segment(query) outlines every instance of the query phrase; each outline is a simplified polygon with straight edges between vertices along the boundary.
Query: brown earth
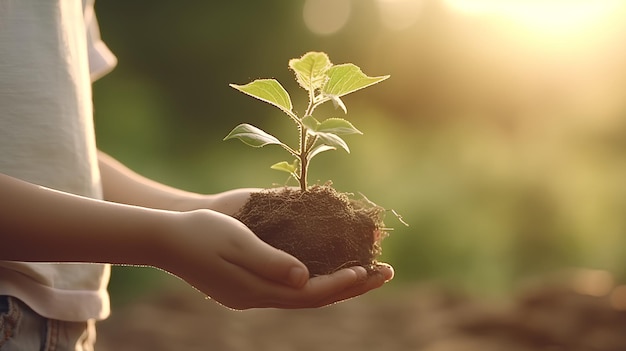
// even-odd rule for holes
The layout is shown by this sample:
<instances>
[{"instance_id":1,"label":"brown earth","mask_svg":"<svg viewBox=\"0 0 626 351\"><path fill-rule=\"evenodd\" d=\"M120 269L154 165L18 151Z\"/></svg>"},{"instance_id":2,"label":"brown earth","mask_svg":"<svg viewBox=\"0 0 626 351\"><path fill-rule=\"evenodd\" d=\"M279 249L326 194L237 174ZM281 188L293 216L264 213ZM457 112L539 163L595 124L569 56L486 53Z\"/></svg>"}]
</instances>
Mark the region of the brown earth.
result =
<instances>
[{"instance_id":1,"label":"brown earth","mask_svg":"<svg viewBox=\"0 0 626 351\"><path fill-rule=\"evenodd\" d=\"M376 263L375 259L381 252L380 242L386 234L382 220L383 209L368 202L350 198L347 194L338 192L329 185L314 185L304 192L299 189L289 188L273 189L252 194L249 200L235 216L265 242L293 255L307 266L311 276L330 274L342 268L358 265L369 267Z\"/></svg>"},{"instance_id":2,"label":"brown earth","mask_svg":"<svg viewBox=\"0 0 626 351\"><path fill-rule=\"evenodd\" d=\"M526 289L507 300L474 298L431 286L405 286L393 283L378 290L352 300L324 308L311 310L292 310L262 309L239 312L232 311L204 298L201 294L183 285L145 298L116 310L109 319L99 324L98 347L99 351L224 350L240 351L249 350L299 350L356 350L485 351L626 351L626 290L624 286L598 289L593 284L582 290L577 284L547 282Z\"/></svg>"}]
</instances>

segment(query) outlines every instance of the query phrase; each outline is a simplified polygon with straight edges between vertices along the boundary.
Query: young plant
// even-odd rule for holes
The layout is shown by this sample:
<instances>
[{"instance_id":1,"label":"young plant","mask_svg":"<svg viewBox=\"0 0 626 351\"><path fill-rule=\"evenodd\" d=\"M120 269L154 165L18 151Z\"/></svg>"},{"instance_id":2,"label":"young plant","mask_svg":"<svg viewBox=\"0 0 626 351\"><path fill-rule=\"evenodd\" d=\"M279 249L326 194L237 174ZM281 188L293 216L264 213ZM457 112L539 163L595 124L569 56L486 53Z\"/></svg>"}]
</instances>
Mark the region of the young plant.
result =
<instances>
[{"instance_id":1,"label":"young plant","mask_svg":"<svg viewBox=\"0 0 626 351\"><path fill-rule=\"evenodd\" d=\"M341 98L346 95L387 79L390 75L371 77L364 74L359 67L351 63L336 65L331 63L327 54L322 52L308 52L300 58L289 60L289 68L294 71L298 85L308 92L308 105L303 115L299 116L294 112L290 96L281 84L276 79L259 79L245 85L230 84L230 86L246 94L277 107L289 117L297 126L299 137L299 147L291 147L274 136L252 125L244 123L236 126L223 140L236 138L248 145L257 148L272 144L279 145L296 158L291 162L284 161L274 164L270 168L286 172L298 180L301 190L307 191L307 175L309 164L314 157L324 151L342 149L349 153L350 149L342 136L352 134L363 134L353 124L342 118L329 118L322 120L312 117L316 108L330 100L335 106L341 108L346 115L347 109Z\"/></svg>"}]
</instances>

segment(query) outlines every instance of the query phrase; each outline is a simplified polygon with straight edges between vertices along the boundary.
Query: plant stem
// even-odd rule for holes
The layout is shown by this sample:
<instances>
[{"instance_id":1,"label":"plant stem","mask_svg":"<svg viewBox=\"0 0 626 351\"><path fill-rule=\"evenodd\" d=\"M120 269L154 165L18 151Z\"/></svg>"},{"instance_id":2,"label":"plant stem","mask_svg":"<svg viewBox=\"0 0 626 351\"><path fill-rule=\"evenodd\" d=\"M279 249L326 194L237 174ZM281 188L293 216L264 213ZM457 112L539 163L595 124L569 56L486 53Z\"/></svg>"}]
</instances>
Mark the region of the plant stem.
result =
<instances>
[{"instance_id":1,"label":"plant stem","mask_svg":"<svg viewBox=\"0 0 626 351\"><path fill-rule=\"evenodd\" d=\"M297 156L300 161L300 166L299 179L300 187L303 192L307 191L308 187L307 180L308 166L309 164L308 155L315 142L315 139L309 146L309 137L306 126L302 123L301 119L296 118L300 132L299 144L300 148L299 152ZM323 103L330 100L327 96L317 101L316 102L315 90L311 88L309 91L309 103L303 117L311 116L316 108Z\"/></svg>"},{"instance_id":2,"label":"plant stem","mask_svg":"<svg viewBox=\"0 0 626 351\"><path fill-rule=\"evenodd\" d=\"M304 192L308 189L307 182L308 157L307 136L308 138L306 127L301 126L300 131L300 151L299 155L300 163L300 174L299 181L301 190Z\"/></svg>"},{"instance_id":3,"label":"plant stem","mask_svg":"<svg viewBox=\"0 0 626 351\"><path fill-rule=\"evenodd\" d=\"M298 156L300 161L300 168L299 181L301 190L304 192L308 189L307 181L308 159L309 148L307 141L308 138L307 129L301 121L301 119L298 119L299 128L300 134L299 143L300 151ZM309 102L305 113L303 118L311 115L315 108L314 104L315 96L315 91L312 87L308 89L309 97Z\"/></svg>"}]
</instances>

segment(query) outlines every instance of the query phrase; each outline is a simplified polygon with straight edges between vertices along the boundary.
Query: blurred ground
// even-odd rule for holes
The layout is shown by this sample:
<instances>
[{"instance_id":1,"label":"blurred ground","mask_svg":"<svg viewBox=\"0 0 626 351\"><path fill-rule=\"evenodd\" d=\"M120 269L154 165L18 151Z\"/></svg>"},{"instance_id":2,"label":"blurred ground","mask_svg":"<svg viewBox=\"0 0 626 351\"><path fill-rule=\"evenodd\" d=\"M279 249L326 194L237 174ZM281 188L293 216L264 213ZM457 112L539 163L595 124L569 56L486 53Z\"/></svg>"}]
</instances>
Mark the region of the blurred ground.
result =
<instances>
[{"instance_id":1,"label":"blurred ground","mask_svg":"<svg viewBox=\"0 0 626 351\"><path fill-rule=\"evenodd\" d=\"M256 310L234 312L203 298L201 294L185 287L167 290L159 294L152 295L116 310L111 318L99 325L98 343L100 351L221 350L303 350L354 350L489 351L493 350L520 351L588 351L626 351L626 292L624 287L607 286L600 276L586 273L564 280L549 280L537 282L527 286L508 300L474 298L432 286L418 286L382 289L353 300L322 309L289 311L275 310Z\"/></svg>"}]
</instances>

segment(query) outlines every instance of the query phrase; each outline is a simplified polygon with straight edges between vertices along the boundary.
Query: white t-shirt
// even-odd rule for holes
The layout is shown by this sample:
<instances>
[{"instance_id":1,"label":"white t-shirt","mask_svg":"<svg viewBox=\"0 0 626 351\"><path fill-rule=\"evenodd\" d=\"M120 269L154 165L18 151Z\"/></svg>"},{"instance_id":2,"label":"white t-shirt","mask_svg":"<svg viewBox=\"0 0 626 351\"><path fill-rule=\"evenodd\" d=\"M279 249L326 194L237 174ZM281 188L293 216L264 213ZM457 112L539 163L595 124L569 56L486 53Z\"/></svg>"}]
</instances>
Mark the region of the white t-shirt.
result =
<instances>
[{"instance_id":1,"label":"white t-shirt","mask_svg":"<svg viewBox=\"0 0 626 351\"><path fill-rule=\"evenodd\" d=\"M39 185L91 198L102 198L102 193L93 125L91 82L114 67L117 60L100 40L92 0L0 0L0 172ZM0 261L0 295L11 295L20 299L41 315L50 318L69 321L84 321L90 319L105 319L109 314L109 297L106 289L110 270L109 265L72 263L33 263ZM1 245L12 245L6 241Z\"/></svg>"}]
</instances>

